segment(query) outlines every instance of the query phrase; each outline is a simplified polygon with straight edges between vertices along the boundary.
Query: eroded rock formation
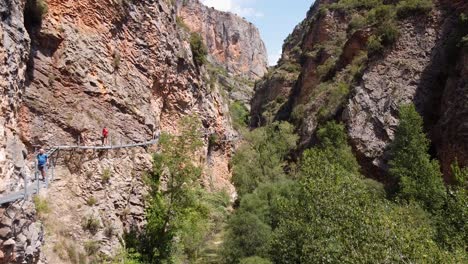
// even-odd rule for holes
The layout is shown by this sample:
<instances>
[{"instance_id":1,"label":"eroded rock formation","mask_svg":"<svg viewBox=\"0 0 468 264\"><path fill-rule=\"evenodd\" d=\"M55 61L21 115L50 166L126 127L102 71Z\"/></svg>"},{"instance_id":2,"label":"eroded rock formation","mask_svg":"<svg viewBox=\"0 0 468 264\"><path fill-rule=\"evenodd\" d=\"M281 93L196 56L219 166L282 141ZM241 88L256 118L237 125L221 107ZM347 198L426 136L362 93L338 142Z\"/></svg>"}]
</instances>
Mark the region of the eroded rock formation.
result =
<instances>
[{"instance_id":1,"label":"eroded rock formation","mask_svg":"<svg viewBox=\"0 0 468 264\"><path fill-rule=\"evenodd\" d=\"M204 6L197 0L181 1L179 15L181 22L186 24L190 30L199 33L205 41L209 51L210 57L212 62L224 68L230 73L255 80L261 78L266 73L267 65L267 54L265 46L256 27L233 13L219 11L215 9Z\"/></svg>"},{"instance_id":2,"label":"eroded rock formation","mask_svg":"<svg viewBox=\"0 0 468 264\"><path fill-rule=\"evenodd\" d=\"M209 70L194 64L189 41L190 33L177 26L176 5L170 1L122 1L88 0L75 2L54 0L46 0L48 11L40 19L22 18L26 0L0 1L2 43L0 56L4 61L0 75L1 90L0 143L1 193L22 189L22 176L30 183L34 180L33 153L37 147L50 147L56 145L100 145L101 129L106 126L110 131L110 140L112 145L147 141L160 131L178 134L182 116L196 116L200 121L200 129L204 135L204 146L196 162L204 167L203 184L209 190L227 190L233 198L236 192L230 182L231 173L228 165L233 147L232 141L221 141L214 147L209 139L209 134L216 134L218 139L230 139L236 134L231 125L228 100L221 95L222 85L210 82ZM40 260L55 263L79 261L86 258L85 246L97 244L99 253L111 257L118 253L123 232L144 227L145 186L142 180L144 174L151 169L151 154L156 148L99 152L89 151L59 152L53 158L56 163L54 182L39 196L47 202L50 213L38 217L31 202L25 205L14 203L2 211L0 243L2 261L35 263ZM241 18L222 13L228 20L217 22L221 17L212 17L206 28L223 24L237 34L237 44L231 43L233 35L227 35L229 43L212 51L211 58L225 58L218 62L230 64L226 68L237 74L253 78L264 73L266 66L266 52L256 29ZM235 53L237 45L250 42L263 49L252 49L253 54ZM98 230L91 232L86 225L91 218ZM13 210L18 213L15 221L9 216ZM214 12L204 8L203 12Z\"/></svg>"},{"instance_id":3,"label":"eroded rock formation","mask_svg":"<svg viewBox=\"0 0 468 264\"><path fill-rule=\"evenodd\" d=\"M387 47L378 55L368 53L368 39L376 32L372 26L357 27L356 21L364 19L363 8L350 12L335 4L339 1L315 1L304 20L284 42L282 57L277 66L256 86L252 104L252 125L257 126L273 120L287 120L295 123L301 138L301 146L305 148L314 142L314 134L319 124L331 119L345 122L353 148L368 176L379 178L381 172L385 170L388 156L388 147L393 138L395 129L398 124L398 109L401 104L413 102L424 118L426 131L435 145L433 154L440 158L445 175L449 178L450 164L457 159L463 166L467 163L466 120L466 101L465 54L455 40L459 41L463 26L457 26L460 12L467 9L460 1L435 1L432 10L425 15L417 12L406 18L399 17L393 22L399 34L395 43Z\"/></svg>"},{"instance_id":4,"label":"eroded rock formation","mask_svg":"<svg viewBox=\"0 0 468 264\"><path fill-rule=\"evenodd\" d=\"M211 78L216 80L227 92L231 101L240 101L248 108L250 108L250 101L253 95L254 82L262 78L267 71L267 54L265 46L256 27L235 14L219 11L215 9L204 6L197 0L186 0L184 1L177 1L178 7L178 24L182 27L186 27L188 31L200 34L207 46L209 53L208 59L210 64L210 74Z\"/></svg>"}]
</instances>

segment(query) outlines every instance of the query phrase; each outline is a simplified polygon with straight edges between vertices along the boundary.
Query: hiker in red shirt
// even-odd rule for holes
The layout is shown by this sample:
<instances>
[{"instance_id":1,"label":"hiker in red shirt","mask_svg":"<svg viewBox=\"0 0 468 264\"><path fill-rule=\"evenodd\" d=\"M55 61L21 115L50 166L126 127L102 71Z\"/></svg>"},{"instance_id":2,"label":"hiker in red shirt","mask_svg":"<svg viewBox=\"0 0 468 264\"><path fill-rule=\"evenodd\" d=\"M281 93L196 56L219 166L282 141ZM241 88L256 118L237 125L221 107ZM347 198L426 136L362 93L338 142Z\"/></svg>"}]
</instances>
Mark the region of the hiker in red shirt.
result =
<instances>
[{"instance_id":1,"label":"hiker in red shirt","mask_svg":"<svg viewBox=\"0 0 468 264\"><path fill-rule=\"evenodd\" d=\"M108 144L108 134L109 132L107 128L105 126L102 131L102 145Z\"/></svg>"}]
</instances>

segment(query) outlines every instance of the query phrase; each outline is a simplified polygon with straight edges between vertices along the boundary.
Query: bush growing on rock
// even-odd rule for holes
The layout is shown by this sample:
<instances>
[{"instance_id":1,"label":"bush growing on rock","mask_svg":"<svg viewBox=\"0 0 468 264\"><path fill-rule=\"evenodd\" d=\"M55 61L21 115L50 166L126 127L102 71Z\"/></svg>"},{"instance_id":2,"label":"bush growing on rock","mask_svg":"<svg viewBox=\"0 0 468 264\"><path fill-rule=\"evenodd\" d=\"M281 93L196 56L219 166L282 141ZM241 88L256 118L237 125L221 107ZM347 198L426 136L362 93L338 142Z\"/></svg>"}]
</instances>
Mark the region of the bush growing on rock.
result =
<instances>
[{"instance_id":1,"label":"bush growing on rock","mask_svg":"<svg viewBox=\"0 0 468 264\"><path fill-rule=\"evenodd\" d=\"M112 57L112 65L114 69L114 70L118 70L120 68L121 60L121 56L119 51L114 51L112 55L113 59Z\"/></svg>"},{"instance_id":2,"label":"bush growing on rock","mask_svg":"<svg viewBox=\"0 0 468 264\"><path fill-rule=\"evenodd\" d=\"M239 128L247 126L248 122L249 113L247 108L240 102L238 101L234 101L230 106L230 111L234 126L239 129Z\"/></svg>"},{"instance_id":3,"label":"bush growing on rock","mask_svg":"<svg viewBox=\"0 0 468 264\"><path fill-rule=\"evenodd\" d=\"M370 36L367 42L367 47L368 53L372 55L377 54L382 52L383 48L382 41L381 37L375 35L371 35L373 36Z\"/></svg>"},{"instance_id":4,"label":"bush growing on rock","mask_svg":"<svg viewBox=\"0 0 468 264\"><path fill-rule=\"evenodd\" d=\"M101 182L104 183L108 183L110 181L111 175L111 170L108 168L107 168L103 170L101 177Z\"/></svg>"},{"instance_id":5,"label":"bush growing on rock","mask_svg":"<svg viewBox=\"0 0 468 264\"><path fill-rule=\"evenodd\" d=\"M100 227L100 220L95 217L91 215L84 218L82 224L82 228L87 231L88 231L93 235L97 233Z\"/></svg>"},{"instance_id":6,"label":"bush growing on rock","mask_svg":"<svg viewBox=\"0 0 468 264\"><path fill-rule=\"evenodd\" d=\"M86 241L84 245L85 250L88 255L89 256L93 256L97 254L99 250L100 246L99 245L99 241L91 240L90 241Z\"/></svg>"},{"instance_id":7,"label":"bush growing on rock","mask_svg":"<svg viewBox=\"0 0 468 264\"><path fill-rule=\"evenodd\" d=\"M94 206L97 202L96 198L93 196L92 196L88 198L86 202L88 206Z\"/></svg>"},{"instance_id":8,"label":"bush growing on rock","mask_svg":"<svg viewBox=\"0 0 468 264\"><path fill-rule=\"evenodd\" d=\"M193 56L194 63L199 67L205 64L207 60L206 58L208 53L207 47L203 41L202 37L197 33L192 33L190 39L190 45Z\"/></svg>"},{"instance_id":9,"label":"bush growing on rock","mask_svg":"<svg viewBox=\"0 0 468 264\"><path fill-rule=\"evenodd\" d=\"M39 197L41 196L35 195L33 198L33 200L37 214L38 214L38 216L42 217L46 214L50 212L50 207L49 209L48 201L44 198Z\"/></svg>"},{"instance_id":10,"label":"bush growing on rock","mask_svg":"<svg viewBox=\"0 0 468 264\"><path fill-rule=\"evenodd\" d=\"M48 6L45 0L29 0L26 2L25 9L25 20L27 20L34 25L35 24L41 24L43 18L44 18L48 11Z\"/></svg>"},{"instance_id":11,"label":"bush growing on rock","mask_svg":"<svg viewBox=\"0 0 468 264\"><path fill-rule=\"evenodd\" d=\"M403 18L416 14L425 14L429 13L432 9L432 4L433 6L432 0L403 0L398 3L397 7L397 11L398 17Z\"/></svg>"}]
</instances>

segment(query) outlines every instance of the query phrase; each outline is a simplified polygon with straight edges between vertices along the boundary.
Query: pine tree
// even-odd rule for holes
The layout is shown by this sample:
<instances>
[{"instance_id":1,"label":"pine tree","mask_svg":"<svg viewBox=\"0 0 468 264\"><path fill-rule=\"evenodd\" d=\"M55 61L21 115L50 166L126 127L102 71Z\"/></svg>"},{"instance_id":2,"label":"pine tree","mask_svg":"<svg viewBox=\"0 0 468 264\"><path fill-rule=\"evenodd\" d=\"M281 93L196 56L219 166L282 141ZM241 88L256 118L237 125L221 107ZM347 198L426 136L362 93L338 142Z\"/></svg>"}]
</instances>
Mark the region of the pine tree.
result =
<instances>
[{"instance_id":1,"label":"pine tree","mask_svg":"<svg viewBox=\"0 0 468 264\"><path fill-rule=\"evenodd\" d=\"M423 131L423 121L413 105L402 105L399 112L400 119L400 123L396 131L394 141L391 146L390 175L399 181L399 187L398 196L404 200L414 200L421 203L427 209L434 212L442 207L446 193L439 164L437 160L431 160L430 156L428 153L430 143Z\"/></svg>"}]
</instances>

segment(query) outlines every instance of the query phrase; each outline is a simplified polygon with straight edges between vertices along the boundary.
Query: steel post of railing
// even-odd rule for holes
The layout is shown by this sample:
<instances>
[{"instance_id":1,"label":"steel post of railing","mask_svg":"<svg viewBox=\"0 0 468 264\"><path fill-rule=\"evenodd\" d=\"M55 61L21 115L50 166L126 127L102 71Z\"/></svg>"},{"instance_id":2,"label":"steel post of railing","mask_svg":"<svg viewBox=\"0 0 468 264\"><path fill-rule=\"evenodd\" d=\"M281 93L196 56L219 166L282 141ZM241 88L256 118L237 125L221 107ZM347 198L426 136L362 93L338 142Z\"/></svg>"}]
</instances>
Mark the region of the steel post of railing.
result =
<instances>
[{"instance_id":1,"label":"steel post of railing","mask_svg":"<svg viewBox=\"0 0 468 264\"><path fill-rule=\"evenodd\" d=\"M35 193L39 194L39 185L40 187L39 178L39 173L40 173L38 169L38 165L36 161L36 167L35 165L36 169L36 174L35 172L36 176L37 188L37 192Z\"/></svg>"},{"instance_id":2,"label":"steel post of railing","mask_svg":"<svg viewBox=\"0 0 468 264\"><path fill-rule=\"evenodd\" d=\"M51 180L53 180L55 176L54 174L55 160L56 159L51 159L51 165L52 163L51 170Z\"/></svg>"},{"instance_id":3,"label":"steel post of railing","mask_svg":"<svg viewBox=\"0 0 468 264\"><path fill-rule=\"evenodd\" d=\"M27 181L27 177L25 173L24 174L24 169L22 169L21 172L22 175L24 180L25 192L24 197L26 200L28 196L28 192L27 192L28 190L27 185L28 185Z\"/></svg>"}]
</instances>

